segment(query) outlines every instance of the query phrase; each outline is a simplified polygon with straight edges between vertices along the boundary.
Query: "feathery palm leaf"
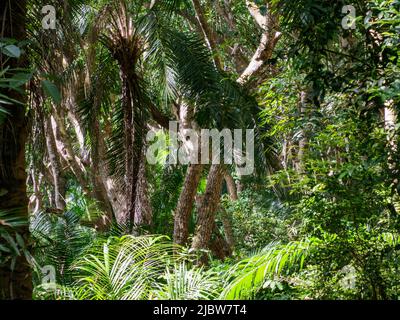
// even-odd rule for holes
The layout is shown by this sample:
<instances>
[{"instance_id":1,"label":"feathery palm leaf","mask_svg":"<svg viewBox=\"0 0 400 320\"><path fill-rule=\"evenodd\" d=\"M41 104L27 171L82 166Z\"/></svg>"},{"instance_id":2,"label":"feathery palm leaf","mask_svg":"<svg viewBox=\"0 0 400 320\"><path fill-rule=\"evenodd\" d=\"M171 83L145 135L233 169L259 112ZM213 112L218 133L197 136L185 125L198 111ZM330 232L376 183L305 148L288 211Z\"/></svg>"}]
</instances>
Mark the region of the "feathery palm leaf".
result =
<instances>
[{"instance_id":1,"label":"feathery palm leaf","mask_svg":"<svg viewBox=\"0 0 400 320\"><path fill-rule=\"evenodd\" d=\"M180 254L177 247L166 241L166 237L162 236L158 237L141 237L125 236L121 238L112 237L105 241L101 241L75 262L72 267L73 270L79 271L79 275L73 285L73 291L69 291L64 288L64 293L68 292L69 296L76 298L78 294L80 299L88 299L101 300L108 299L112 300L119 299L126 300L147 299L150 293L154 288L155 284L160 276L173 259L181 260L185 257Z\"/></svg>"},{"instance_id":2,"label":"feathery palm leaf","mask_svg":"<svg viewBox=\"0 0 400 320\"><path fill-rule=\"evenodd\" d=\"M240 299L252 297L264 284L266 280L271 279L271 277L278 276L285 272L302 269L305 261L310 252L315 249L318 243L316 239L311 238L302 241L292 242L285 245L281 245L273 243L268 246L260 253L241 261L231 268L227 275L228 283L221 295L222 299Z\"/></svg>"},{"instance_id":3,"label":"feathery palm leaf","mask_svg":"<svg viewBox=\"0 0 400 320\"><path fill-rule=\"evenodd\" d=\"M189 269L186 263L182 263L178 265L174 265L173 269L167 268L164 278L165 278L165 283L157 283L154 294L157 299L166 300L203 300L216 299L220 293L220 289L222 284L220 279L217 274L211 271L206 271L202 268L194 269Z\"/></svg>"}]
</instances>

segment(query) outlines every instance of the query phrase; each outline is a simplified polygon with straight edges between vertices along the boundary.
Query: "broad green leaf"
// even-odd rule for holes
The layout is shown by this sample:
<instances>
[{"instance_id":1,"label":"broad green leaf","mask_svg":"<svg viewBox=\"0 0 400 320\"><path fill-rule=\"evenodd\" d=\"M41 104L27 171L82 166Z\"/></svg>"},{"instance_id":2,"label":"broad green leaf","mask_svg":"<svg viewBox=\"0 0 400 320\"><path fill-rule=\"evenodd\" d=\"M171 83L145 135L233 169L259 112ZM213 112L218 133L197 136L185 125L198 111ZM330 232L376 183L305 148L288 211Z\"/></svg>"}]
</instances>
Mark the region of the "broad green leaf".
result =
<instances>
[{"instance_id":1,"label":"broad green leaf","mask_svg":"<svg viewBox=\"0 0 400 320\"><path fill-rule=\"evenodd\" d=\"M21 54L21 51L17 46L13 45L8 45L2 48L2 52L6 55L10 57L17 58L19 58Z\"/></svg>"},{"instance_id":2,"label":"broad green leaf","mask_svg":"<svg viewBox=\"0 0 400 320\"><path fill-rule=\"evenodd\" d=\"M47 95L53 99L53 101L57 104L61 103L61 95L59 90L56 85L51 82L47 80L42 80L42 85L44 90Z\"/></svg>"},{"instance_id":3,"label":"broad green leaf","mask_svg":"<svg viewBox=\"0 0 400 320\"><path fill-rule=\"evenodd\" d=\"M14 88L19 87L23 85L28 82L31 78L32 77L32 73L16 73L10 80L9 78L9 83L10 87Z\"/></svg>"}]
</instances>

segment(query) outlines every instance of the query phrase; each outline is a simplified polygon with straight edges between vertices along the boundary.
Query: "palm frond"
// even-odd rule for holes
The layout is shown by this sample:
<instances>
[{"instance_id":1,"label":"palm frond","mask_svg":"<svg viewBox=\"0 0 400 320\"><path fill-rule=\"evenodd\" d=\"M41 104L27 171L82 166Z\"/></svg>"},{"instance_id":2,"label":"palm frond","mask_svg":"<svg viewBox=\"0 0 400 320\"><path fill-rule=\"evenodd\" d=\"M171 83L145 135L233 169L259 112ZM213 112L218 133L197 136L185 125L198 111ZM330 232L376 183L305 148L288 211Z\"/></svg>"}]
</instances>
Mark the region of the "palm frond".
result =
<instances>
[{"instance_id":1,"label":"palm frond","mask_svg":"<svg viewBox=\"0 0 400 320\"><path fill-rule=\"evenodd\" d=\"M80 216L71 211L67 211L60 216L50 213L42 212L38 212L31 217L30 228L31 233L36 243L34 250L35 261L36 265L42 267L49 264L55 268L57 281L60 284L69 284L72 280L72 274L67 271L73 263L95 239L95 234L94 230L80 225ZM41 274L40 270L36 270L39 279Z\"/></svg>"},{"instance_id":2,"label":"palm frond","mask_svg":"<svg viewBox=\"0 0 400 320\"><path fill-rule=\"evenodd\" d=\"M294 242L283 245L273 243L266 247L262 252L251 257L243 260L233 266L227 274L228 283L221 295L222 299L242 299L252 297L257 291L261 289L266 281L285 272L303 269L305 260L312 250L314 250L318 243L316 239L311 238L302 241Z\"/></svg>"},{"instance_id":3,"label":"palm frond","mask_svg":"<svg viewBox=\"0 0 400 320\"><path fill-rule=\"evenodd\" d=\"M73 286L75 289L73 296L79 295L79 299L108 300L114 300L118 299L125 300L147 299L157 280L160 274L162 274L172 259L180 260L179 248L170 243L165 236L153 237L141 237L125 236L121 238L112 237L105 241L101 241L75 262L71 268L80 272Z\"/></svg>"},{"instance_id":4,"label":"palm frond","mask_svg":"<svg viewBox=\"0 0 400 320\"><path fill-rule=\"evenodd\" d=\"M156 283L156 290L154 291L154 295L157 299L164 300L209 300L216 299L220 293L221 283L220 277L214 271L207 271L202 268L189 269L186 263L180 263L182 264L172 266L173 268L167 268L165 275L163 277L165 282Z\"/></svg>"}]
</instances>

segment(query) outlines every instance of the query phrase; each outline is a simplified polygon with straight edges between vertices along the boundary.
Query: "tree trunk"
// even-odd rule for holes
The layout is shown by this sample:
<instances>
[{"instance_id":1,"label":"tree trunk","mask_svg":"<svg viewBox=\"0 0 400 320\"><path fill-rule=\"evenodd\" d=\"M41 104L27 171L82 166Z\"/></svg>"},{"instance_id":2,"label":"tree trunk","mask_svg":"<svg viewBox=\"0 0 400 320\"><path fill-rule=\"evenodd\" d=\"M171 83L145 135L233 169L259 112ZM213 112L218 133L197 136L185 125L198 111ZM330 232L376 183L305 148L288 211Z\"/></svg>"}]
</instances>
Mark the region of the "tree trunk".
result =
<instances>
[{"instance_id":1,"label":"tree trunk","mask_svg":"<svg viewBox=\"0 0 400 320\"><path fill-rule=\"evenodd\" d=\"M189 223L195 200L196 199L197 189L201 177L203 166L200 164L190 163L187 169L185 180L181 191L174 217L174 242L180 245L187 245L189 234ZM180 121L180 126L183 130L197 127L193 120L193 108L189 105L185 103L182 103L179 108L178 116ZM201 155L201 148L198 148L198 159ZM198 143L201 143L200 138Z\"/></svg>"},{"instance_id":2,"label":"tree trunk","mask_svg":"<svg viewBox=\"0 0 400 320\"><path fill-rule=\"evenodd\" d=\"M97 229L102 230L107 229L115 217L115 211L113 205L118 200L116 195L112 194L111 189L111 183L107 183L107 179L113 180L109 175L109 170L107 162L102 158L106 155L106 150L100 129L100 125L96 116L92 120L92 124L93 135L95 138L92 144L91 161L91 167L89 171L93 189L93 194L99 205L101 210L105 213L96 223Z\"/></svg>"},{"instance_id":3,"label":"tree trunk","mask_svg":"<svg viewBox=\"0 0 400 320\"><path fill-rule=\"evenodd\" d=\"M28 218L28 201L26 193L25 150L25 145L27 138L27 129L25 115L25 106L17 104L12 105L5 105L4 107L9 113L3 124L0 124L0 164L1 168L0 173L0 211L4 211L16 209L21 217ZM0 298L7 299L32 299L32 290L31 269L23 253L17 258L14 270L12 270L10 265L1 266L0 271ZM13 38L20 41L25 39L26 0L21 0L17 2L5 1L0 1L0 24L3 37ZM19 92L2 90L1 93L6 95L25 104L26 102L26 95ZM27 243L29 236L28 225L22 227L18 227L17 231ZM18 61L14 59L10 59L8 64L12 69L25 66L21 57ZM0 60L5 62L5 57L0 56Z\"/></svg>"},{"instance_id":4,"label":"tree trunk","mask_svg":"<svg viewBox=\"0 0 400 320\"><path fill-rule=\"evenodd\" d=\"M227 172L224 176L225 181L227 186L228 192L232 201L237 201L238 199L238 197L236 185L234 180L231 174Z\"/></svg>"},{"instance_id":5,"label":"tree trunk","mask_svg":"<svg viewBox=\"0 0 400 320\"><path fill-rule=\"evenodd\" d=\"M221 260L223 260L232 254L232 248L228 242L226 235L227 234L225 228L224 220L221 216L221 218L224 228L225 238L221 233L219 229L214 218L214 220L212 228L212 232L209 243L208 242L208 247L213 255L214 256ZM196 207L198 214L204 201L205 195L198 194L195 198ZM222 217L224 212L222 207L219 206L216 211L221 213ZM206 259L203 260L206 262Z\"/></svg>"},{"instance_id":6,"label":"tree trunk","mask_svg":"<svg viewBox=\"0 0 400 320\"><path fill-rule=\"evenodd\" d=\"M87 185L86 173L86 169L82 163L80 158L75 155L70 138L67 132L64 121L63 111L53 106L53 113L50 119L51 125L53 132L57 149L60 155L68 165L71 170L77 179L83 190L86 194L90 194L90 191Z\"/></svg>"},{"instance_id":7,"label":"tree trunk","mask_svg":"<svg viewBox=\"0 0 400 320\"><path fill-rule=\"evenodd\" d=\"M250 13L256 22L262 30L262 34L259 45L251 60L246 69L245 69L237 80L239 84L243 85L250 81L251 78L257 76L262 69L262 66L271 58L275 47L277 43L281 36L281 33L277 31L278 23L278 17L271 13L263 14L260 9L256 4L251 1L246 1L246 4Z\"/></svg>"},{"instance_id":8,"label":"tree trunk","mask_svg":"<svg viewBox=\"0 0 400 320\"><path fill-rule=\"evenodd\" d=\"M43 178L43 174L35 169L32 164L29 175L32 185L33 190L33 194L30 196L29 201L29 213L30 211L33 215L34 214L41 210L43 205L43 196L40 190L40 186L42 185Z\"/></svg>"},{"instance_id":9,"label":"tree trunk","mask_svg":"<svg viewBox=\"0 0 400 320\"><path fill-rule=\"evenodd\" d=\"M218 210L220 195L221 197L222 186L225 170L224 166L219 164L215 164L211 166L207 181L206 192L205 190L204 198L199 209L196 229L192 244L192 248L195 250L208 249L215 222L215 215L217 208ZM200 258L200 264L203 264L207 262L207 255L202 254Z\"/></svg>"},{"instance_id":10,"label":"tree trunk","mask_svg":"<svg viewBox=\"0 0 400 320\"><path fill-rule=\"evenodd\" d=\"M135 217L134 221L135 227L140 227L146 226L148 227L152 225L152 217L153 215L148 192L148 186L146 174L146 159L144 151L143 153L139 170L137 186L137 191L135 207Z\"/></svg>"},{"instance_id":11,"label":"tree trunk","mask_svg":"<svg viewBox=\"0 0 400 320\"><path fill-rule=\"evenodd\" d=\"M303 124L301 131L301 136L298 145L297 164L298 162L297 171L303 174L305 169L304 158L308 142L307 136L307 132ZM310 100L309 93L306 91L302 91L301 93L299 111L301 121L305 121L307 117L308 113L307 109L309 108L308 103L309 105L309 98Z\"/></svg>"},{"instance_id":12,"label":"tree trunk","mask_svg":"<svg viewBox=\"0 0 400 320\"><path fill-rule=\"evenodd\" d=\"M130 93L127 75L124 71L121 71L122 91L122 102L124 117L124 133L125 143L124 147L125 151L125 174L124 179L126 194L127 202L127 206L126 211L117 215L117 220L119 224L124 225L129 229L128 223L129 225L132 218L132 222L135 217L131 217L129 212L129 208L132 196L131 194L137 186L133 186L133 155L132 153L133 147L132 116L132 101Z\"/></svg>"},{"instance_id":13,"label":"tree trunk","mask_svg":"<svg viewBox=\"0 0 400 320\"><path fill-rule=\"evenodd\" d=\"M384 122L384 126L387 136L387 142L388 152L387 159L388 167L391 171L391 174L393 178L392 188L395 192L395 198L398 198L399 193L397 187L399 184L399 170L397 161L398 147L398 136L396 128L397 118L397 113L393 104L393 100L385 101L385 106L383 110Z\"/></svg>"},{"instance_id":14,"label":"tree trunk","mask_svg":"<svg viewBox=\"0 0 400 320\"><path fill-rule=\"evenodd\" d=\"M142 157L144 133L144 121L141 107L141 96L140 89L138 85L137 77L133 71L131 64L128 62L123 62L128 58L123 55L119 59L123 89L122 94L122 99L124 114L125 140L125 186L127 198L127 211L118 219L120 223L126 227L126 231L130 233L134 224L137 193L138 177L140 166L140 161Z\"/></svg>"},{"instance_id":15,"label":"tree trunk","mask_svg":"<svg viewBox=\"0 0 400 320\"><path fill-rule=\"evenodd\" d=\"M392 100L385 102L384 113L384 123L385 129L387 133L388 138L388 145L391 151L391 152L396 153L397 151L397 138L395 132L396 128L397 116ZM394 168L396 164L391 155L389 157L389 166L390 168Z\"/></svg>"},{"instance_id":16,"label":"tree trunk","mask_svg":"<svg viewBox=\"0 0 400 320\"><path fill-rule=\"evenodd\" d=\"M45 136L48 156L50 161L52 174L54 185L55 201L55 205L57 209L64 210L65 208L66 183L60 161L59 160L55 140L51 126L50 119L45 120L44 119Z\"/></svg>"},{"instance_id":17,"label":"tree trunk","mask_svg":"<svg viewBox=\"0 0 400 320\"><path fill-rule=\"evenodd\" d=\"M233 251L235 242L234 239L234 235L231 221L231 217L228 214L225 209L221 207L221 220L223 224L225 236L227 243L232 251ZM237 201L238 197L236 185L232 175L228 172L227 171L224 177L227 186L228 192L232 201Z\"/></svg>"},{"instance_id":18,"label":"tree trunk","mask_svg":"<svg viewBox=\"0 0 400 320\"><path fill-rule=\"evenodd\" d=\"M214 256L221 260L223 260L228 257L232 254L232 250L225 236L225 238L224 238L219 231L217 227L216 223L214 223L213 233L209 244L209 247Z\"/></svg>"},{"instance_id":19,"label":"tree trunk","mask_svg":"<svg viewBox=\"0 0 400 320\"><path fill-rule=\"evenodd\" d=\"M231 217L228 214L225 209L221 207L221 211L220 216L221 214L221 220L223 225L225 237L227 244L229 247L230 251L233 251L235 243L233 230L231 221Z\"/></svg>"},{"instance_id":20,"label":"tree trunk","mask_svg":"<svg viewBox=\"0 0 400 320\"><path fill-rule=\"evenodd\" d=\"M187 244L189 233L189 222L193 207L195 197L197 192L197 188L200 180L203 166L200 164L190 164L188 167L185 179L175 212L174 217L174 242L178 244L183 245Z\"/></svg>"}]
</instances>

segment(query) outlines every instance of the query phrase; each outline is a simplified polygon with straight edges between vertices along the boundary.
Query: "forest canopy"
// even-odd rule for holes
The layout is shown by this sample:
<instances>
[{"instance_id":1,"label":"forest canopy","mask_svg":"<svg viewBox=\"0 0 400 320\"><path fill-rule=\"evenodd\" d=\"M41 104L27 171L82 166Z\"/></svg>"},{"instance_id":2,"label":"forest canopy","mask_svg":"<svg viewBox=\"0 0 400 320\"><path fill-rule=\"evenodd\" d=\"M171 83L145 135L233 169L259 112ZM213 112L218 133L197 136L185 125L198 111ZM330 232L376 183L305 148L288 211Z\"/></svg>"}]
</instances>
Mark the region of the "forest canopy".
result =
<instances>
[{"instance_id":1,"label":"forest canopy","mask_svg":"<svg viewBox=\"0 0 400 320\"><path fill-rule=\"evenodd\" d=\"M73 300L186 300L220 299L289 300L349 299L396 300L400 299L400 158L399 154L400 58L400 0L351 1L333 0L21 0L0 2L0 299Z\"/></svg>"}]
</instances>

